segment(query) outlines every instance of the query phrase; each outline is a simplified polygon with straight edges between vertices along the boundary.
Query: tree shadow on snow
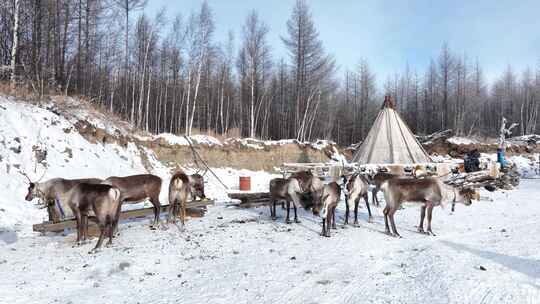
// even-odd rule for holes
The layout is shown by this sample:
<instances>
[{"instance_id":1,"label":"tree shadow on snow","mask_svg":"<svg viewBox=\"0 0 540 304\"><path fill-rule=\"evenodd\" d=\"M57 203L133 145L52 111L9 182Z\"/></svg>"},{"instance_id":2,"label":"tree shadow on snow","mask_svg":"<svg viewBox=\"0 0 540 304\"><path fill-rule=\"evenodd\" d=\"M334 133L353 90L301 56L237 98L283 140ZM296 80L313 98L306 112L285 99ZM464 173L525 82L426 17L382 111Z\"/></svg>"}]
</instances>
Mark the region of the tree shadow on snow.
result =
<instances>
[{"instance_id":1,"label":"tree shadow on snow","mask_svg":"<svg viewBox=\"0 0 540 304\"><path fill-rule=\"evenodd\" d=\"M455 243L450 241L446 241L442 240L440 242L454 249L459 251L461 250L469 252L477 256L490 260L499 264L505 267L521 273L525 275L534 279L540 279L540 260L526 258L522 257L514 256L507 255L485 250L476 249L463 244Z\"/></svg>"}]
</instances>

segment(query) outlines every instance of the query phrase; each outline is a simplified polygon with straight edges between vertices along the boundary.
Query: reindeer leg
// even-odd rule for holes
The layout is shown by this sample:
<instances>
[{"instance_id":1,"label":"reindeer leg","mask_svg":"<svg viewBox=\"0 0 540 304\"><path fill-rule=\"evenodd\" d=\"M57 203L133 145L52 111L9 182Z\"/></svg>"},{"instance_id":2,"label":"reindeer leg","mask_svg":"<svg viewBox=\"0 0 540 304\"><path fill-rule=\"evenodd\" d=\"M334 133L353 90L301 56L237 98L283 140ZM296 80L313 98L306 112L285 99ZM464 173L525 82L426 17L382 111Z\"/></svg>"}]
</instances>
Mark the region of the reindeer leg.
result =
<instances>
[{"instance_id":1,"label":"reindeer leg","mask_svg":"<svg viewBox=\"0 0 540 304\"><path fill-rule=\"evenodd\" d=\"M95 247L88 253L91 254L96 253L101 246L105 235L106 226L101 223L99 223L100 233L100 235L97 243Z\"/></svg>"},{"instance_id":2,"label":"reindeer leg","mask_svg":"<svg viewBox=\"0 0 540 304\"><path fill-rule=\"evenodd\" d=\"M112 245L113 233L114 235L112 225L109 225L109 227L107 229L109 233L109 239L107 243L106 242L106 247L110 247Z\"/></svg>"},{"instance_id":3,"label":"reindeer leg","mask_svg":"<svg viewBox=\"0 0 540 304\"><path fill-rule=\"evenodd\" d=\"M336 207L333 207L332 210L332 229L337 229L335 218L335 213Z\"/></svg>"},{"instance_id":4,"label":"reindeer leg","mask_svg":"<svg viewBox=\"0 0 540 304\"><path fill-rule=\"evenodd\" d=\"M84 244L87 238L87 232L88 218L87 214L81 213L81 243Z\"/></svg>"},{"instance_id":5,"label":"reindeer leg","mask_svg":"<svg viewBox=\"0 0 540 304\"><path fill-rule=\"evenodd\" d=\"M364 198L368 212L368 222L371 223L372 221L372 214L370 208L368 197L368 196L367 192L364 196Z\"/></svg>"},{"instance_id":6,"label":"reindeer leg","mask_svg":"<svg viewBox=\"0 0 540 304\"><path fill-rule=\"evenodd\" d=\"M330 237L331 217L332 219L330 212L331 214L331 210L328 210L328 212L326 216L326 222L325 237Z\"/></svg>"},{"instance_id":7,"label":"reindeer leg","mask_svg":"<svg viewBox=\"0 0 540 304\"><path fill-rule=\"evenodd\" d=\"M89 225L88 220L89 220L88 213L84 213L86 214L83 214L84 222L84 231L83 242L86 242L88 239L88 229Z\"/></svg>"},{"instance_id":8,"label":"reindeer leg","mask_svg":"<svg viewBox=\"0 0 540 304\"><path fill-rule=\"evenodd\" d=\"M384 217L385 223L385 233L389 235L391 235L391 234L388 222L389 208L389 206L385 206L385 208L383 210Z\"/></svg>"},{"instance_id":9,"label":"reindeer leg","mask_svg":"<svg viewBox=\"0 0 540 304\"><path fill-rule=\"evenodd\" d=\"M376 188L375 187L372 191L372 199L375 206L378 207L380 206L379 203L377 196L378 189Z\"/></svg>"},{"instance_id":10,"label":"reindeer leg","mask_svg":"<svg viewBox=\"0 0 540 304\"><path fill-rule=\"evenodd\" d=\"M277 219L276 212L276 207L277 203L276 200L272 200L271 205L271 216L272 220L276 221L275 220Z\"/></svg>"},{"instance_id":11,"label":"reindeer leg","mask_svg":"<svg viewBox=\"0 0 540 304\"><path fill-rule=\"evenodd\" d=\"M120 202L118 206L116 216L114 220L113 227L113 237L115 237L119 235L118 227L118 223L120 218L122 202Z\"/></svg>"},{"instance_id":12,"label":"reindeer leg","mask_svg":"<svg viewBox=\"0 0 540 304\"><path fill-rule=\"evenodd\" d=\"M81 213L78 210L73 213L75 213L77 230L77 236L76 245L73 247L77 246L80 246L81 244L82 225Z\"/></svg>"},{"instance_id":13,"label":"reindeer leg","mask_svg":"<svg viewBox=\"0 0 540 304\"><path fill-rule=\"evenodd\" d=\"M173 219L175 211L175 202L173 201L169 201L168 214L167 219L167 223L171 223Z\"/></svg>"},{"instance_id":14,"label":"reindeer leg","mask_svg":"<svg viewBox=\"0 0 540 304\"><path fill-rule=\"evenodd\" d=\"M320 234L321 236L325 236L326 234L326 230L325 232L326 228L326 219L323 218L322 221L322 230Z\"/></svg>"},{"instance_id":15,"label":"reindeer leg","mask_svg":"<svg viewBox=\"0 0 540 304\"><path fill-rule=\"evenodd\" d=\"M434 207L433 204L429 204L429 205L427 208L427 233L430 235L435 236L435 234L433 232L431 227L432 213Z\"/></svg>"},{"instance_id":16,"label":"reindeer leg","mask_svg":"<svg viewBox=\"0 0 540 304\"><path fill-rule=\"evenodd\" d=\"M297 207L295 203L293 201L294 215L294 222L296 223L300 223L300 220L298 220L297 213Z\"/></svg>"},{"instance_id":17,"label":"reindeer leg","mask_svg":"<svg viewBox=\"0 0 540 304\"><path fill-rule=\"evenodd\" d=\"M159 223L160 211L160 205L159 198L151 198L150 201L153 205L154 213L154 221L150 228L153 230L157 229Z\"/></svg>"},{"instance_id":18,"label":"reindeer leg","mask_svg":"<svg viewBox=\"0 0 540 304\"><path fill-rule=\"evenodd\" d=\"M393 232L393 236L401 238L401 236L397 231L395 224L394 217L394 215L396 211L395 209L391 209L389 213L389 217Z\"/></svg>"},{"instance_id":19,"label":"reindeer leg","mask_svg":"<svg viewBox=\"0 0 540 304\"><path fill-rule=\"evenodd\" d=\"M187 198L183 199L182 199L180 203L181 205L181 219L182 227L186 226L185 225L185 221L187 213L186 206L187 202Z\"/></svg>"},{"instance_id":20,"label":"reindeer leg","mask_svg":"<svg viewBox=\"0 0 540 304\"><path fill-rule=\"evenodd\" d=\"M290 221L290 203L291 202L287 201L287 205L286 220L285 222L288 224L289 224L293 223Z\"/></svg>"},{"instance_id":21,"label":"reindeer leg","mask_svg":"<svg viewBox=\"0 0 540 304\"><path fill-rule=\"evenodd\" d=\"M355 201L354 214L355 218L354 222L354 226L359 226L358 223L358 210L360 197L357 197Z\"/></svg>"},{"instance_id":22,"label":"reindeer leg","mask_svg":"<svg viewBox=\"0 0 540 304\"><path fill-rule=\"evenodd\" d=\"M109 220L106 226L106 230L108 231L108 235L109 239L107 243L106 242L106 247L110 247L112 245L112 241L114 233L114 223L115 219L110 219L109 217Z\"/></svg>"},{"instance_id":23,"label":"reindeer leg","mask_svg":"<svg viewBox=\"0 0 540 304\"><path fill-rule=\"evenodd\" d=\"M345 214L344 225L347 225L348 224L349 212L349 207L347 198L345 198L345 203L346 209Z\"/></svg>"},{"instance_id":24,"label":"reindeer leg","mask_svg":"<svg viewBox=\"0 0 540 304\"><path fill-rule=\"evenodd\" d=\"M454 212L455 210L455 203L452 203L451 211Z\"/></svg>"},{"instance_id":25,"label":"reindeer leg","mask_svg":"<svg viewBox=\"0 0 540 304\"><path fill-rule=\"evenodd\" d=\"M421 209L420 222L418 227L417 230L420 233L425 233L423 227L424 219L425 217L426 207L425 205L421 207Z\"/></svg>"}]
</instances>

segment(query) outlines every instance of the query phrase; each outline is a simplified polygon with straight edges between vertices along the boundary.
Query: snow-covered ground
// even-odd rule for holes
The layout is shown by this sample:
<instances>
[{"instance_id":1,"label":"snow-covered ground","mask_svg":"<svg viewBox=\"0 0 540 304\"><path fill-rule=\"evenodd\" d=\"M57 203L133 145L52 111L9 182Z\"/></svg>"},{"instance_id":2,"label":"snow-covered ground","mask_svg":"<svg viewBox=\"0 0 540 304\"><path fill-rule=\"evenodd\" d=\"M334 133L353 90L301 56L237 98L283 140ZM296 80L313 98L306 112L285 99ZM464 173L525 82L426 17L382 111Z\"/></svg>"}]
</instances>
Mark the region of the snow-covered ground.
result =
<instances>
[{"instance_id":1,"label":"snow-covered ground","mask_svg":"<svg viewBox=\"0 0 540 304\"><path fill-rule=\"evenodd\" d=\"M458 205L454 214L448 209L435 209L434 218L435 238L415 233L420 211L414 206L397 212L397 226L404 238L396 239L385 235L381 209L374 208L375 218L373 223L367 224L365 209L361 211L361 227L341 226L343 210L338 213L338 228L330 238L319 237L319 221L306 212L301 212L301 224L285 225L282 218L272 222L267 208L241 210L222 206L210 207L206 217L189 221L184 232L173 226L166 230L150 231L146 220L122 223L120 235L112 246L95 255L86 254L94 243L72 248L74 234L23 237L0 247L0 302L12 303L296 303L538 303L540 295L540 206L536 198L540 195L540 181L525 180L518 190L491 194L494 201L481 201L469 207Z\"/></svg>"}]
</instances>

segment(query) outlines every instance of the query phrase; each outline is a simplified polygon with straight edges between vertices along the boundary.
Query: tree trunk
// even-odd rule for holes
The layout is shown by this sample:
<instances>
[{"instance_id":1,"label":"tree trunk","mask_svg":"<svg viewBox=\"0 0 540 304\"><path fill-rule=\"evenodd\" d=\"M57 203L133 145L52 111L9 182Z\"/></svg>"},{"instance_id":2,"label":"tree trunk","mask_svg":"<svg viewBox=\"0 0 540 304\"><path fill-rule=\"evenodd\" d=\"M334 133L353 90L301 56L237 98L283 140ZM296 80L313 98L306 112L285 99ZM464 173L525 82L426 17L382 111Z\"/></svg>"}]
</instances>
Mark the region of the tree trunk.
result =
<instances>
[{"instance_id":1,"label":"tree trunk","mask_svg":"<svg viewBox=\"0 0 540 304\"><path fill-rule=\"evenodd\" d=\"M14 0L14 13L13 36L12 40L11 63L11 85L14 89L16 85L16 66L18 46L19 34L19 18L20 4L20 0Z\"/></svg>"}]
</instances>

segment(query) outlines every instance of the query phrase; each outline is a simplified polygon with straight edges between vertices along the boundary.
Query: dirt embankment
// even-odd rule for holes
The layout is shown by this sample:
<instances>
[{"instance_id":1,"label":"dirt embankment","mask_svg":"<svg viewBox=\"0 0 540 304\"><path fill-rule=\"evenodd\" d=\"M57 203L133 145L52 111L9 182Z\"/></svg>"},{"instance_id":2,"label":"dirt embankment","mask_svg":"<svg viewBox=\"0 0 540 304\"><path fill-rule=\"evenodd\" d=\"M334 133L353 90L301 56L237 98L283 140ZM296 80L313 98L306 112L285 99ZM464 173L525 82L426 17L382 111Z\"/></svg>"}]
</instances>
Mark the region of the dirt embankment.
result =
<instances>
[{"instance_id":1,"label":"dirt embankment","mask_svg":"<svg viewBox=\"0 0 540 304\"><path fill-rule=\"evenodd\" d=\"M284 163L311 162L328 162L330 158L328 149L317 149L307 144L293 143L288 144L267 146L262 149L255 149L251 147L246 147L234 145L212 146L201 144L194 146L198 154L207 162L210 167L228 167L240 169L272 171L276 168L278 168ZM174 166L176 164L192 166L196 165L193 152L189 146L179 145L171 145L161 140L147 142L139 142L155 152L159 160L168 165Z\"/></svg>"},{"instance_id":2,"label":"dirt embankment","mask_svg":"<svg viewBox=\"0 0 540 304\"><path fill-rule=\"evenodd\" d=\"M339 150L335 144L330 142L320 147L315 147L311 144L295 142L280 144L263 145L256 147L241 144L237 140L220 145L202 144L194 143L194 147L197 152L207 163L211 167L230 167L236 169L241 169L271 171L285 163L324 162L328 162L336 153L334 149ZM161 138L148 138L137 137L120 133L110 134L105 130L83 120L79 120L75 125L79 133L87 140L93 143L101 143L106 144L115 143L125 147L131 142L140 147L148 148L154 152L159 160L169 166L174 167L178 165L185 166L192 166L203 165L197 163L192 150L189 145L179 144L172 144ZM64 130L69 133L73 130Z\"/></svg>"}]
</instances>

